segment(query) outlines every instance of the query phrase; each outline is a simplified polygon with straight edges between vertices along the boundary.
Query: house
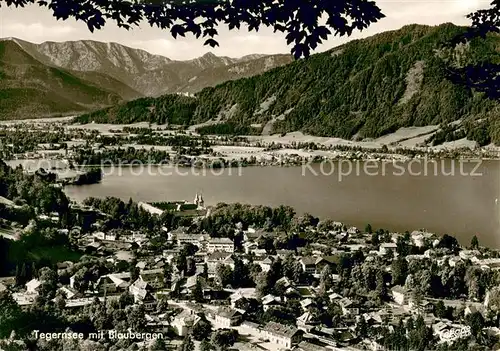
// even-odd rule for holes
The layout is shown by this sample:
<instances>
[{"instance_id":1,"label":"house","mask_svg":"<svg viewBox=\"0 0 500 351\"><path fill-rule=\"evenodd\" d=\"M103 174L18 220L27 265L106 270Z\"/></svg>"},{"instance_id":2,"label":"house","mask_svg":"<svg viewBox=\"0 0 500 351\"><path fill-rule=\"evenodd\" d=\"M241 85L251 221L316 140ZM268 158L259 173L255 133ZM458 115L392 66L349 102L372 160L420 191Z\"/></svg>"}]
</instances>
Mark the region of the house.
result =
<instances>
[{"instance_id":1,"label":"house","mask_svg":"<svg viewBox=\"0 0 500 351\"><path fill-rule=\"evenodd\" d=\"M253 242L245 242L243 245L244 250L246 254L249 254L253 252L257 249L258 249L258 244Z\"/></svg>"},{"instance_id":2,"label":"house","mask_svg":"<svg viewBox=\"0 0 500 351\"><path fill-rule=\"evenodd\" d=\"M116 241L116 236L115 234L111 234L100 231L93 233L92 236L93 238L104 241Z\"/></svg>"},{"instance_id":3,"label":"house","mask_svg":"<svg viewBox=\"0 0 500 351\"><path fill-rule=\"evenodd\" d=\"M392 243L382 243L380 246L379 251L381 255L385 255L389 253L389 252L396 253L397 247L397 245L398 244L390 242Z\"/></svg>"},{"instance_id":4,"label":"house","mask_svg":"<svg viewBox=\"0 0 500 351\"><path fill-rule=\"evenodd\" d=\"M202 246L205 239L203 235L195 234L178 234L176 235L177 245L181 247L187 244L191 244L200 247Z\"/></svg>"},{"instance_id":5,"label":"house","mask_svg":"<svg viewBox=\"0 0 500 351\"><path fill-rule=\"evenodd\" d=\"M331 348L328 348L327 345L328 344L322 345L317 344L320 343L318 340L314 340L315 343L312 343L313 339L308 341L301 341L294 350L295 351L331 351Z\"/></svg>"},{"instance_id":6,"label":"house","mask_svg":"<svg viewBox=\"0 0 500 351\"><path fill-rule=\"evenodd\" d=\"M144 270L139 273L139 278L145 282L147 282L154 289L159 289L163 287L164 285L164 272L163 268L158 268L156 269L148 270Z\"/></svg>"},{"instance_id":7,"label":"house","mask_svg":"<svg viewBox=\"0 0 500 351\"><path fill-rule=\"evenodd\" d=\"M260 249L258 248L252 251L252 253L256 256L265 256L267 253L268 252L264 249Z\"/></svg>"},{"instance_id":8,"label":"house","mask_svg":"<svg viewBox=\"0 0 500 351\"><path fill-rule=\"evenodd\" d=\"M227 328L238 325L242 321L243 315L238 311L234 309L221 307L215 314L215 323L219 326L225 328Z\"/></svg>"},{"instance_id":9,"label":"house","mask_svg":"<svg viewBox=\"0 0 500 351\"><path fill-rule=\"evenodd\" d=\"M277 233L273 232L269 232L258 230L260 231L255 231L251 232L251 231L244 232L243 238L245 242L249 242L250 241L254 242L258 242L263 239L260 238L267 238L272 240L276 237Z\"/></svg>"},{"instance_id":10,"label":"house","mask_svg":"<svg viewBox=\"0 0 500 351\"><path fill-rule=\"evenodd\" d=\"M272 343L282 347L283 348L292 348L292 345L300 342L303 334L304 333L295 327L285 325L271 321L267 323L265 327L263 328L263 332L267 338Z\"/></svg>"},{"instance_id":11,"label":"house","mask_svg":"<svg viewBox=\"0 0 500 351\"><path fill-rule=\"evenodd\" d=\"M223 264L224 260L231 256L231 253L225 252L213 252L205 257L205 261L207 264L208 271L208 275L210 278L214 278L216 274L216 268L218 264Z\"/></svg>"},{"instance_id":12,"label":"house","mask_svg":"<svg viewBox=\"0 0 500 351\"><path fill-rule=\"evenodd\" d=\"M424 236L422 232L416 231L415 231L411 233L411 239L414 245L418 247L423 247L425 244Z\"/></svg>"},{"instance_id":13,"label":"house","mask_svg":"<svg viewBox=\"0 0 500 351\"><path fill-rule=\"evenodd\" d=\"M256 261L255 263L259 264L259 265L262 269L263 272L268 272L270 269L273 262L273 260L271 257L267 257L261 261Z\"/></svg>"},{"instance_id":14,"label":"house","mask_svg":"<svg viewBox=\"0 0 500 351\"><path fill-rule=\"evenodd\" d=\"M57 267L58 271L70 268L74 265L74 263L70 261L65 261L63 262L59 262L57 263Z\"/></svg>"},{"instance_id":15,"label":"house","mask_svg":"<svg viewBox=\"0 0 500 351\"><path fill-rule=\"evenodd\" d=\"M210 238L207 245L207 250L209 253L218 252L216 251L223 252L234 253L234 244L232 240L228 238Z\"/></svg>"},{"instance_id":16,"label":"house","mask_svg":"<svg viewBox=\"0 0 500 351\"><path fill-rule=\"evenodd\" d=\"M466 316L473 313L480 312L482 312L474 305L470 304L468 305L467 305L464 311L464 315Z\"/></svg>"},{"instance_id":17,"label":"house","mask_svg":"<svg viewBox=\"0 0 500 351\"><path fill-rule=\"evenodd\" d=\"M408 296L408 292L404 287L400 286L396 286L391 289L391 290L393 298L396 303L400 305L404 305L407 301Z\"/></svg>"},{"instance_id":18,"label":"house","mask_svg":"<svg viewBox=\"0 0 500 351\"><path fill-rule=\"evenodd\" d=\"M408 299L408 306L411 312L416 313L420 313L424 312L428 313L432 313L434 306L433 304L426 300L423 300L419 303L412 297Z\"/></svg>"},{"instance_id":19,"label":"house","mask_svg":"<svg viewBox=\"0 0 500 351\"><path fill-rule=\"evenodd\" d=\"M280 284L286 289L293 286L293 284L289 278L287 277L282 277L276 281L276 285Z\"/></svg>"},{"instance_id":20,"label":"house","mask_svg":"<svg viewBox=\"0 0 500 351\"><path fill-rule=\"evenodd\" d=\"M102 246L103 245L99 242L94 241L86 245L84 249L86 253L91 254L92 254L98 251Z\"/></svg>"},{"instance_id":21,"label":"house","mask_svg":"<svg viewBox=\"0 0 500 351\"><path fill-rule=\"evenodd\" d=\"M198 264L199 263L204 263L207 255L207 253L203 251L199 251L190 257Z\"/></svg>"},{"instance_id":22,"label":"house","mask_svg":"<svg viewBox=\"0 0 500 351\"><path fill-rule=\"evenodd\" d=\"M315 263L316 267L316 271L317 273L321 273L326 266L332 267L332 271L335 271L338 261L339 257L334 255L332 256L323 256L318 258Z\"/></svg>"},{"instance_id":23,"label":"house","mask_svg":"<svg viewBox=\"0 0 500 351\"><path fill-rule=\"evenodd\" d=\"M358 315L359 313L359 309L355 303L348 298L342 298L338 303L342 310L344 316L345 315Z\"/></svg>"},{"instance_id":24,"label":"house","mask_svg":"<svg viewBox=\"0 0 500 351\"><path fill-rule=\"evenodd\" d=\"M450 322L445 322L441 321L432 325L433 334L440 339L440 342L444 342L449 343L456 339L460 338L464 336L468 336L468 333L463 334L461 333L455 334L456 331L464 330L465 325L457 324L453 324Z\"/></svg>"},{"instance_id":25,"label":"house","mask_svg":"<svg viewBox=\"0 0 500 351\"><path fill-rule=\"evenodd\" d=\"M58 291L59 291L64 295L65 299L69 300L72 299L81 297L81 294L77 291L71 288L62 286L64 287L59 288Z\"/></svg>"},{"instance_id":26,"label":"house","mask_svg":"<svg viewBox=\"0 0 500 351\"><path fill-rule=\"evenodd\" d=\"M383 351L384 349L383 345L381 344L381 340L376 341L376 340L365 339L362 341L364 348L365 346L368 350L377 351Z\"/></svg>"},{"instance_id":27,"label":"house","mask_svg":"<svg viewBox=\"0 0 500 351\"><path fill-rule=\"evenodd\" d=\"M171 242L176 241L177 236L180 234L187 234L185 233L189 230L187 229L189 228L183 226L179 227L170 231L167 231L167 240Z\"/></svg>"},{"instance_id":28,"label":"house","mask_svg":"<svg viewBox=\"0 0 500 351\"><path fill-rule=\"evenodd\" d=\"M279 306L280 304L280 299L274 295L268 294L262 298L262 302L263 310L266 311L270 308L272 307Z\"/></svg>"},{"instance_id":29,"label":"house","mask_svg":"<svg viewBox=\"0 0 500 351\"><path fill-rule=\"evenodd\" d=\"M133 295L144 295L144 292L151 292L152 288L148 283L144 281L140 278L138 278L134 283L129 286L129 292Z\"/></svg>"},{"instance_id":30,"label":"house","mask_svg":"<svg viewBox=\"0 0 500 351\"><path fill-rule=\"evenodd\" d=\"M295 255L295 251L291 250L280 249L282 250L276 250L276 256L282 259L286 258L289 255Z\"/></svg>"},{"instance_id":31,"label":"house","mask_svg":"<svg viewBox=\"0 0 500 351\"><path fill-rule=\"evenodd\" d=\"M453 256L448 259L448 265L451 267L455 267L457 263L461 262L462 260L461 258L456 256Z\"/></svg>"},{"instance_id":32,"label":"house","mask_svg":"<svg viewBox=\"0 0 500 351\"><path fill-rule=\"evenodd\" d=\"M235 290L233 294L231 295L230 296L231 304L235 304L237 300L246 299L255 299L256 295L256 289L254 288L242 288Z\"/></svg>"},{"instance_id":33,"label":"house","mask_svg":"<svg viewBox=\"0 0 500 351\"><path fill-rule=\"evenodd\" d=\"M130 242L134 242L140 245L141 243L146 241L147 239L147 238L146 234L139 232L133 232L131 238L130 237Z\"/></svg>"},{"instance_id":34,"label":"house","mask_svg":"<svg viewBox=\"0 0 500 351\"><path fill-rule=\"evenodd\" d=\"M440 321L432 325L432 329L434 333L434 334L438 334L442 331L448 328L449 327L448 323L442 322L444 321Z\"/></svg>"},{"instance_id":35,"label":"house","mask_svg":"<svg viewBox=\"0 0 500 351\"><path fill-rule=\"evenodd\" d=\"M190 291L194 290L198 282L199 277L198 275L194 275L194 276L187 277L185 284L184 283L183 287Z\"/></svg>"},{"instance_id":36,"label":"house","mask_svg":"<svg viewBox=\"0 0 500 351\"><path fill-rule=\"evenodd\" d=\"M190 333L193 327L198 323L201 318L192 311L190 310L184 310L179 314L174 317L171 323L172 328L177 335L182 337Z\"/></svg>"},{"instance_id":37,"label":"house","mask_svg":"<svg viewBox=\"0 0 500 351\"><path fill-rule=\"evenodd\" d=\"M145 261L139 261L136 265L135 267L139 269L140 270L144 270L146 268L147 264L147 262Z\"/></svg>"},{"instance_id":38,"label":"house","mask_svg":"<svg viewBox=\"0 0 500 351\"><path fill-rule=\"evenodd\" d=\"M315 318L311 312L307 311L299 317L297 319L297 326L301 327L305 327L315 325L319 323L319 321Z\"/></svg>"},{"instance_id":39,"label":"house","mask_svg":"<svg viewBox=\"0 0 500 351\"><path fill-rule=\"evenodd\" d=\"M95 285L95 290L102 294L103 292L110 293L114 293L125 289L128 287L128 283L114 274L109 274L107 275L101 276L98 280Z\"/></svg>"},{"instance_id":40,"label":"house","mask_svg":"<svg viewBox=\"0 0 500 351\"><path fill-rule=\"evenodd\" d=\"M243 238L244 242L256 242L262 234L261 232L257 232L254 230L249 228L249 230L244 232L243 234Z\"/></svg>"},{"instance_id":41,"label":"house","mask_svg":"<svg viewBox=\"0 0 500 351\"><path fill-rule=\"evenodd\" d=\"M299 294L301 299L305 299L314 297L316 295L313 289L314 288L312 288L308 286L298 286L297 288L296 286L296 290Z\"/></svg>"},{"instance_id":42,"label":"house","mask_svg":"<svg viewBox=\"0 0 500 351\"><path fill-rule=\"evenodd\" d=\"M154 260L153 267L156 269L163 269L166 264L165 259L162 257L156 257Z\"/></svg>"},{"instance_id":43,"label":"house","mask_svg":"<svg viewBox=\"0 0 500 351\"><path fill-rule=\"evenodd\" d=\"M242 329L249 334L251 334L255 336L260 336L262 331L262 330L259 324L248 321L245 321L241 323L241 325Z\"/></svg>"},{"instance_id":44,"label":"house","mask_svg":"<svg viewBox=\"0 0 500 351\"><path fill-rule=\"evenodd\" d=\"M359 229L355 227L349 227L347 231L348 234L356 234L360 233Z\"/></svg>"},{"instance_id":45,"label":"house","mask_svg":"<svg viewBox=\"0 0 500 351\"><path fill-rule=\"evenodd\" d=\"M25 284L27 294L38 294L40 288L42 284L43 283L39 280L37 279L33 279L31 280Z\"/></svg>"},{"instance_id":46,"label":"house","mask_svg":"<svg viewBox=\"0 0 500 351\"><path fill-rule=\"evenodd\" d=\"M151 311L155 310L157 305L157 301L155 297L152 292L144 290L140 290L137 294L134 295L134 299L135 303L144 305L145 310L147 311Z\"/></svg>"},{"instance_id":47,"label":"house","mask_svg":"<svg viewBox=\"0 0 500 351\"><path fill-rule=\"evenodd\" d=\"M347 245L342 246L352 252L356 251L360 251L368 247L364 244L349 244Z\"/></svg>"},{"instance_id":48,"label":"house","mask_svg":"<svg viewBox=\"0 0 500 351\"><path fill-rule=\"evenodd\" d=\"M480 256L480 252L477 250L463 250L459 252L459 256L464 260L468 260L479 257Z\"/></svg>"},{"instance_id":49,"label":"house","mask_svg":"<svg viewBox=\"0 0 500 351\"><path fill-rule=\"evenodd\" d=\"M13 298L20 307L23 310L27 310L34 303L35 299L38 295L38 293L27 293L23 292L21 293L12 293Z\"/></svg>"},{"instance_id":50,"label":"house","mask_svg":"<svg viewBox=\"0 0 500 351\"><path fill-rule=\"evenodd\" d=\"M311 298L307 298L301 301L300 302L302 308L307 311L309 307L313 306L314 304L313 300Z\"/></svg>"},{"instance_id":51,"label":"house","mask_svg":"<svg viewBox=\"0 0 500 351\"><path fill-rule=\"evenodd\" d=\"M232 256L229 256L225 258L222 262L223 265L231 267L232 270L233 268L234 270L235 262Z\"/></svg>"},{"instance_id":52,"label":"house","mask_svg":"<svg viewBox=\"0 0 500 351\"><path fill-rule=\"evenodd\" d=\"M234 308L235 308L237 304L243 302L247 300L245 296L238 291L239 292L237 292L230 296L231 302L231 307Z\"/></svg>"},{"instance_id":53,"label":"house","mask_svg":"<svg viewBox=\"0 0 500 351\"><path fill-rule=\"evenodd\" d=\"M304 272L311 274L315 274L316 272L316 263L317 259L314 257L309 257L302 257L299 262L302 266Z\"/></svg>"},{"instance_id":54,"label":"house","mask_svg":"<svg viewBox=\"0 0 500 351\"><path fill-rule=\"evenodd\" d=\"M339 300L343 297L342 296L336 293L333 293L329 295L330 302L331 301Z\"/></svg>"}]
</instances>

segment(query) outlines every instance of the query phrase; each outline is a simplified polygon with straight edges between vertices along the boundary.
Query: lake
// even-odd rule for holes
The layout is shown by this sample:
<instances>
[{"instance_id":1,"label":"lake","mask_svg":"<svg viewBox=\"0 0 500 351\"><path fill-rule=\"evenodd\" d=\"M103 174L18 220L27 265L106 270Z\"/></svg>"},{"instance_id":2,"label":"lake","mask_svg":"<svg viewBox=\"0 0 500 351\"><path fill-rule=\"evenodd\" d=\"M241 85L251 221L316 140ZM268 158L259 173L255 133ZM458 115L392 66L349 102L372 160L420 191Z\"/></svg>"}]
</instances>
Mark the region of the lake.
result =
<instances>
[{"instance_id":1,"label":"lake","mask_svg":"<svg viewBox=\"0 0 500 351\"><path fill-rule=\"evenodd\" d=\"M236 202L276 206L282 204L293 206L299 213L307 212L322 218L330 218L363 228L369 222L373 227L397 231L423 229L440 234L450 234L455 236L464 244L468 244L473 235L477 235L482 245L500 247L500 205L496 199L500 197L500 161L465 162L446 160L435 162L421 160L408 163L389 164L372 162L315 164L307 167L251 167L220 170L200 170L151 166L146 169L139 167L104 168L105 176L100 184L66 187L66 194L79 202L88 196L97 197L115 196L126 200L132 198L137 201L159 201L192 200L196 192L202 192L207 206L222 202L231 203Z\"/></svg>"}]
</instances>

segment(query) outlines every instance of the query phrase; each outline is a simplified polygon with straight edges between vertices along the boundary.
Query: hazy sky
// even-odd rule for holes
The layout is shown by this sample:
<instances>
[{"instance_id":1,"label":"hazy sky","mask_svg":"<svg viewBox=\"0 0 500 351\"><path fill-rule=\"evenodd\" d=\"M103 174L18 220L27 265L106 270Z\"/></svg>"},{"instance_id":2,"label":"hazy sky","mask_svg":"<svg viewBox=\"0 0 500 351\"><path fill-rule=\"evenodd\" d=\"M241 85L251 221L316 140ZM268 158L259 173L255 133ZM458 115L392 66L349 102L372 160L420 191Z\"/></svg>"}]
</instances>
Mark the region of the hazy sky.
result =
<instances>
[{"instance_id":1,"label":"hazy sky","mask_svg":"<svg viewBox=\"0 0 500 351\"><path fill-rule=\"evenodd\" d=\"M35 6L20 9L0 7L0 37L15 37L37 43L45 41L61 41L87 39L108 42L112 41L125 45L146 50L152 53L166 56L173 59L183 60L200 56L209 51L221 56L239 57L244 55L256 53L268 54L277 53L289 53L291 48L287 46L282 33L273 33L272 29L262 28L259 33L249 32L245 29L238 31L230 31L226 28L219 28L219 35L217 39L221 46L214 49L203 45L203 40L197 40L191 37L174 40L169 32L151 28L147 24L129 31L117 27L111 22L107 23L104 29L93 33L89 32L85 24L73 20L57 21L49 10ZM422 24L435 25L447 22L463 25L470 24L465 15L477 9L489 7L491 0L378 0L377 3L387 17L363 32L354 34L349 38L343 38L333 37L318 48L316 52L327 50L348 40L368 36L380 32L399 28L407 24L417 23Z\"/></svg>"}]
</instances>

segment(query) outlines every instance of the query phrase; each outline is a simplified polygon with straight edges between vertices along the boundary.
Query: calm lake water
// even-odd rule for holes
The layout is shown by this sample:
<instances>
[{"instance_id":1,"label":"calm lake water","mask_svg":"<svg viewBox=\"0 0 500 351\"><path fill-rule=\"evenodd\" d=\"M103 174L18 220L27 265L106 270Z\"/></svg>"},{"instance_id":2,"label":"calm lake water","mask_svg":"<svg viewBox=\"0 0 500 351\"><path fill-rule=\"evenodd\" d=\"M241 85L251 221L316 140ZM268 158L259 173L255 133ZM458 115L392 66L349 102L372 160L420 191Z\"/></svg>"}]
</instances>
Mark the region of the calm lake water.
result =
<instances>
[{"instance_id":1,"label":"calm lake water","mask_svg":"<svg viewBox=\"0 0 500 351\"><path fill-rule=\"evenodd\" d=\"M461 163L447 160L432 164L428 161L421 161L410 164L387 164L382 168L382 163L332 164L315 165L310 168L296 167L252 167L214 171L207 170L204 175L201 170L161 168L151 166L149 170L136 167L106 168L104 179L100 184L67 187L66 192L71 198L80 201L90 196L95 197L115 196L127 200L131 197L137 201L159 201L192 200L196 192L202 191L206 204L211 205L221 202L231 203L236 202L276 206L282 204L290 205L300 213L308 212L321 218L330 218L363 228L369 222L373 227L400 231L424 228L435 233L455 235L462 243L468 244L472 235L477 235L483 245L500 247L500 202L495 199L500 198L500 161L483 161L476 170L477 162ZM352 170L347 176L350 166Z\"/></svg>"}]
</instances>

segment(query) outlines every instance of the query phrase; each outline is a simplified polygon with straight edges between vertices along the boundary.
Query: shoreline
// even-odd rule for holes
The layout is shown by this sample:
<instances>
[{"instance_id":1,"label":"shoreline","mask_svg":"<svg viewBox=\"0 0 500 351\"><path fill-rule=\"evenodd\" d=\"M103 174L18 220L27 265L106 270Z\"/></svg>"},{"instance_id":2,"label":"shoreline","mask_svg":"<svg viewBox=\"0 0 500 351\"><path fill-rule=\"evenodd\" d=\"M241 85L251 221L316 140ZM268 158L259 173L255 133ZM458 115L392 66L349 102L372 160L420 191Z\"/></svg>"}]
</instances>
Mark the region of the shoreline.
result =
<instances>
[{"instance_id":1,"label":"shoreline","mask_svg":"<svg viewBox=\"0 0 500 351\"><path fill-rule=\"evenodd\" d=\"M220 158L194 160L194 163L199 162L221 161L220 166L213 167L207 164L198 166L195 164L187 164L171 162L149 163L146 161L137 160L130 162L118 162L114 163L104 162L100 164L88 164L84 163L78 164L73 164L73 168L45 168L48 172L55 171L78 171L79 169L94 168L127 167L132 168L148 166L155 167L182 168L213 169L247 167L298 167L310 164L320 164L323 162L332 162L336 163L347 162L378 163L391 163L395 164L400 163L406 164L415 161L434 162L455 161L467 163L487 161L489 162L500 161L500 158L429 158L423 155L422 157L404 158L331 158L324 157L319 159L291 160L262 161L254 163L247 163L241 159L223 159L224 163ZM23 163L38 163L59 161L63 161L59 159L3 159L8 163L14 163L19 162L19 166Z\"/></svg>"},{"instance_id":2,"label":"shoreline","mask_svg":"<svg viewBox=\"0 0 500 351\"><path fill-rule=\"evenodd\" d=\"M250 153L235 153L239 156L231 157L224 155L217 156L201 155L195 156L175 154L175 157L183 158L184 162L190 161L195 162L209 162L217 161L227 163L243 163L248 166L253 165L265 166L264 165L283 163L321 162L325 160L338 161L366 161L364 162L404 161L408 162L412 160L433 160L440 161L445 160L480 161L500 161L500 155L497 157L491 155L483 156L476 156L468 154L460 154L454 157L432 153L432 152L420 154L410 155L398 153L385 153L369 152L359 155L359 151L332 151L338 153L333 155L324 154L333 152L323 150L308 152L304 150L286 149L280 149L286 152L266 151L261 151ZM169 158L151 163L144 159L139 158L131 160L119 160L117 161L106 159L99 164L80 163L76 163L72 157L16 157L12 158L1 158L6 162L10 162L14 163L18 162L43 163L58 162L67 163L69 162L76 167L82 167L115 166L119 165L128 166L136 166L132 163L139 165L154 165L158 166L176 164Z\"/></svg>"}]
</instances>

